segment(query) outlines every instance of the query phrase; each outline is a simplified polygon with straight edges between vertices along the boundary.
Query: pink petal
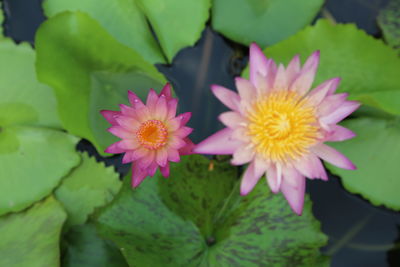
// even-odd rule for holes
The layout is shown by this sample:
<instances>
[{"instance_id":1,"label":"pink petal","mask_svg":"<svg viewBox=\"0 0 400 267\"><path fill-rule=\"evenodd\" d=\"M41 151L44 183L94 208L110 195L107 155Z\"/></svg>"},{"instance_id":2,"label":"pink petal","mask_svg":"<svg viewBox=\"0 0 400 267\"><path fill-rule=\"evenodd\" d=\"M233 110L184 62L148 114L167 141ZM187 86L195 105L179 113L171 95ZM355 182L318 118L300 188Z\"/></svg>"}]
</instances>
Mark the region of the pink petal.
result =
<instances>
[{"instance_id":1,"label":"pink petal","mask_svg":"<svg viewBox=\"0 0 400 267\"><path fill-rule=\"evenodd\" d=\"M320 122L327 125L330 124L335 124L339 122L349 115L357 109L359 108L360 104L359 102L353 101L347 101L344 103L337 109L331 113L325 116L320 118Z\"/></svg>"},{"instance_id":2,"label":"pink petal","mask_svg":"<svg viewBox=\"0 0 400 267\"><path fill-rule=\"evenodd\" d=\"M265 172L267 168L267 165L261 161L257 159L255 159L248 167L245 172L242 179L241 183L240 192L242 196L246 195L250 192L251 192L254 187Z\"/></svg>"},{"instance_id":3,"label":"pink petal","mask_svg":"<svg viewBox=\"0 0 400 267\"><path fill-rule=\"evenodd\" d=\"M121 113L122 112L106 110L101 110L100 112L103 117L111 124L113 125L117 125L118 124L115 119L115 117L120 115Z\"/></svg>"},{"instance_id":4,"label":"pink petal","mask_svg":"<svg viewBox=\"0 0 400 267\"><path fill-rule=\"evenodd\" d=\"M169 177L170 171L170 167L168 161L165 167L160 167L160 171L162 175L166 178Z\"/></svg>"},{"instance_id":5,"label":"pink petal","mask_svg":"<svg viewBox=\"0 0 400 267\"><path fill-rule=\"evenodd\" d=\"M116 117L115 119L118 123L121 126L129 131L134 132L136 132L140 126L141 124L140 122L135 119L134 118L121 115L121 116Z\"/></svg>"},{"instance_id":6,"label":"pink petal","mask_svg":"<svg viewBox=\"0 0 400 267\"><path fill-rule=\"evenodd\" d=\"M137 149L140 145L136 139L125 139L118 142L119 147L126 150L132 150Z\"/></svg>"},{"instance_id":7,"label":"pink petal","mask_svg":"<svg viewBox=\"0 0 400 267\"><path fill-rule=\"evenodd\" d=\"M324 144L321 143L311 148L311 151L324 160L327 161L332 164L344 169L355 170L356 168L354 164L346 157L342 154L333 148Z\"/></svg>"},{"instance_id":8,"label":"pink petal","mask_svg":"<svg viewBox=\"0 0 400 267\"><path fill-rule=\"evenodd\" d=\"M107 130L114 135L120 138L125 139L129 139L134 137L135 135L135 134L131 132L120 126L113 126L107 129Z\"/></svg>"},{"instance_id":9,"label":"pink petal","mask_svg":"<svg viewBox=\"0 0 400 267\"><path fill-rule=\"evenodd\" d=\"M161 91L159 95L160 97L164 95L168 101L169 100L172 98L171 90L171 86L170 83L166 83L166 84Z\"/></svg>"},{"instance_id":10,"label":"pink petal","mask_svg":"<svg viewBox=\"0 0 400 267\"><path fill-rule=\"evenodd\" d=\"M273 79L268 77L270 77L271 76L266 77L260 74L261 73L256 73L255 83L254 84L256 88L257 94L258 95L263 95L267 94L268 90L273 87Z\"/></svg>"},{"instance_id":11,"label":"pink petal","mask_svg":"<svg viewBox=\"0 0 400 267\"><path fill-rule=\"evenodd\" d=\"M167 117L168 113L168 109L167 104L166 97L162 96L158 99L155 110L155 116L161 120L165 120Z\"/></svg>"},{"instance_id":12,"label":"pink petal","mask_svg":"<svg viewBox=\"0 0 400 267\"><path fill-rule=\"evenodd\" d=\"M168 158L168 154L166 149L161 149L156 152L156 162L159 166L164 167L166 165Z\"/></svg>"},{"instance_id":13,"label":"pink petal","mask_svg":"<svg viewBox=\"0 0 400 267\"><path fill-rule=\"evenodd\" d=\"M195 146L193 142L187 137L183 139L185 141L186 145L180 149L179 150L179 154L182 155L188 155L193 153L193 150Z\"/></svg>"},{"instance_id":14,"label":"pink petal","mask_svg":"<svg viewBox=\"0 0 400 267\"><path fill-rule=\"evenodd\" d=\"M211 85L211 89L213 93L224 105L233 110L239 110L240 96L231 90L221 86L215 85Z\"/></svg>"},{"instance_id":15,"label":"pink petal","mask_svg":"<svg viewBox=\"0 0 400 267\"><path fill-rule=\"evenodd\" d=\"M288 80L287 82L286 72L284 67L281 63L278 68L277 72L275 76L273 88L275 89L273 90L286 90L288 86Z\"/></svg>"},{"instance_id":16,"label":"pink petal","mask_svg":"<svg viewBox=\"0 0 400 267\"><path fill-rule=\"evenodd\" d=\"M169 100L167 104L168 113L167 115L167 119L171 119L171 118L175 117L177 109L178 100L174 98L170 100Z\"/></svg>"},{"instance_id":17,"label":"pink petal","mask_svg":"<svg viewBox=\"0 0 400 267\"><path fill-rule=\"evenodd\" d=\"M316 51L308 58L302 69L300 73L293 83L292 84L290 89L299 93L301 96L305 94L310 89L315 77L319 61L319 55L320 55L319 51Z\"/></svg>"},{"instance_id":18,"label":"pink petal","mask_svg":"<svg viewBox=\"0 0 400 267\"><path fill-rule=\"evenodd\" d=\"M231 154L242 144L240 142L231 139L232 130L228 128L224 128L202 141L201 143L197 144L193 150L194 153L203 154L218 154L222 155Z\"/></svg>"},{"instance_id":19,"label":"pink petal","mask_svg":"<svg viewBox=\"0 0 400 267\"><path fill-rule=\"evenodd\" d=\"M173 133L176 136L180 138L184 138L188 136L191 132L192 134L193 129L189 127L184 126L180 128Z\"/></svg>"},{"instance_id":20,"label":"pink petal","mask_svg":"<svg viewBox=\"0 0 400 267\"><path fill-rule=\"evenodd\" d=\"M129 151L127 151L124 156L122 160L122 163L125 164L142 158L147 157L150 155L150 152L147 150L143 148L140 148L135 150Z\"/></svg>"},{"instance_id":21,"label":"pink petal","mask_svg":"<svg viewBox=\"0 0 400 267\"><path fill-rule=\"evenodd\" d=\"M249 59L249 66L250 70L249 77L250 75L250 80L255 86L259 86L256 82L257 73L259 73L263 76L267 76L268 70L268 65L269 63L266 57L263 52L260 48L256 43L252 43L250 46Z\"/></svg>"},{"instance_id":22,"label":"pink petal","mask_svg":"<svg viewBox=\"0 0 400 267\"><path fill-rule=\"evenodd\" d=\"M179 116L174 118L173 118L167 121L167 125L169 132L173 132L180 128L182 123L183 118Z\"/></svg>"},{"instance_id":23,"label":"pink petal","mask_svg":"<svg viewBox=\"0 0 400 267\"><path fill-rule=\"evenodd\" d=\"M324 100L319 104L317 112L320 117L328 115L333 112L337 109L344 103L345 103L347 96L348 98L348 93L340 93L342 94L337 94L326 96Z\"/></svg>"},{"instance_id":24,"label":"pink petal","mask_svg":"<svg viewBox=\"0 0 400 267\"><path fill-rule=\"evenodd\" d=\"M240 77L236 77L235 80L236 87L242 100L247 101L251 101L253 100L255 95L256 95L256 90L252 83L249 81Z\"/></svg>"},{"instance_id":25,"label":"pink petal","mask_svg":"<svg viewBox=\"0 0 400 267\"><path fill-rule=\"evenodd\" d=\"M133 92L129 90L128 93L128 98L130 103L132 107L137 108L143 107L144 105L140 98L134 93Z\"/></svg>"},{"instance_id":26,"label":"pink petal","mask_svg":"<svg viewBox=\"0 0 400 267\"><path fill-rule=\"evenodd\" d=\"M234 128L245 121L243 117L238 113L233 111L228 111L230 112L225 112L219 115L219 120L226 126L232 128Z\"/></svg>"},{"instance_id":27,"label":"pink petal","mask_svg":"<svg viewBox=\"0 0 400 267\"><path fill-rule=\"evenodd\" d=\"M175 149L168 149L168 160L174 162L178 162L180 161L180 157L179 152Z\"/></svg>"},{"instance_id":28,"label":"pink petal","mask_svg":"<svg viewBox=\"0 0 400 267\"><path fill-rule=\"evenodd\" d=\"M139 168L138 164L133 164L132 167L132 187L136 188L137 187L139 186L146 177L147 176L147 172Z\"/></svg>"},{"instance_id":29,"label":"pink petal","mask_svg":"<svg viewBox=\"0 0 400 267\"><path fill-rule=\"evenodd\" d=\"M147 168L147 175L150 176L154 176L157 170L158 166L158 164L154 162Z\"/></svg>"},{"instance_id":30,"label":"pink petal","mask_svg":"<svg viewBox=\"0 0 400 267\"><path fill-rule=\"evenodd\" d=\"M126 105L122 104L119 105L121 112L121 114L127 116L131 116L135 118L136 118L136 114L135 109ZM145 107L144 104L143 107Z\"/></svg>"},{"instance_id":31,"label":"pink petal","mask_svg":"<svg viewBox=\"0 0 400 267\"><path fill-rule=\"evenodd\" d=\"M242 165L247 163L253 160L255 153L253 149L242 145L243 146L238 147L234 153L233 155L233 159L231 160L231 164L236 165Z\"/></svg>"},{"instance_id":32,"label":"pink petal","mask_svg":"<svg viewBox=\"0 0 400 267\"><path fill-rule=\"evenodd\" d=\"M318 86L308 94L308 99L313 106L318 106L327 95L331 95L336 89L341 79L339 78L335 78L328 80Z\"/></svg>"},{"instance_id":33,"label":"pink petal","mask_svg":"<svg viewBox=\"0 0 400 267\"><path fill-rule=\"evenodd\" d=\"M120 146L120 143L123 141L119 141L115 143L106 148L105 151L107 153L115 154L124 153L126 150Z\"/></svg>"},{"instance_id":34,"label":"pink petal","mask_svg":"<svg viewBox=\"0 0 400 267\"><path fill-rule=\"evenodd\" d=\"M168 147L170 148L174 148L172 149L178 150L186 145L186 143L180 138L176 136L172 136L172 138L171 136L168 142Z\"/></svg>"},{"instance_id":35,"label":"pink petal","mask_svg":"<svg viewBox=\"0 0 400 267\"><path fill-rule=\"evenodd\" d=\"M177 117L180 121L180 126L184 126L190 119L192 114L191 112L188 112L181 114L178 116Z\"/></svg>"},{"instance_id":36,"label":"pink petal","mask_svg":"<svg viewBox=\"0 0 400 267\"><path fill-rule=\"evenodd\" d=\"M154 111L155 108L159 97L158 96L154 89L151 88L147 96L146 105L149 109Z\"/></svg>"},{"instance_id":37,"label":"pink petal","mask_svg":"<svg viewBox=\"0 0 400 267\"><path fill-rule=\"evenodd\" d=\"M328 177L324 167L322 163L318 157L313 154L309 154L298 161L294 162L294 167L303 175L311 179L317 178L321 178L323 180L328 180Z\"/></svg>"},{"instance_id":38,"label":"pink petal","mask_svg":"<svg viewBox=\"0 0 400 267\"><path fill-rule=\"evenodd\" d=\"M155 163L155 155L156 155L155 151L153 151L149 150L147 155L139 159L138 159L137 163L138 163L140 168L145 169L147 169L154 161Z\"/></svg>"},{"instance_id":39,"label":"pink petal","mask_svg":"<svg viewBox=\"0 0 400 267\"><path fill-rule=\"evenodd\" d=\"M279 192L282 180L282 169L280 165L271 165L267 170L267 182L272 192L275 193Z\"/></svg>"},{"instance_id":40,"label":"pink petal","mask_svg":"<svg viewBox=\"0 0 400 267\"><path fill-rule=\"evenodd\" d=\"M288 182L286 177L282 178L281 190L283 194L287 200L292 209L297 215L301 215L302 213L303 208L304 204L305 186L305 177L298 173L295 176L290 179L296 182L295 186Z\"/></svg>"},{"instance_id":41,"label":"pink petal","mask_svg":"<svg viewBox=\"0 0 400 267\"><path fill-rule=\"evenodd\" d=\"M300 67L300 59L299 55L295 55L291 61L288 65L286 69L286 75L288 86L291 84L300 72L301 68Z\"/></svg>"},{"instance_id":42,"label":"pink petal","mask_svg":"<svg viewBox=\"0 0 400 267\"><path fill-rule=\"evenodd\" d=\"M135 111L136 113L136 117L138 121L142 123L150 119L151 119L151 113L147 107L145 105L144 107L136 109Z\"/></svg>"},{"instance_id":43,"label":"pink petal","mask_svg":"<svg viewBox=\"0 0 400 267\"><path fill-rule=\"evenodd\" d=\"M247 132L246 128L242 127L236 127L233 131L231 137L234 140L239 140L243 142L248 143L251 139Z\"/></svg>"},{"instance_id":44,"label":"pink petal","mask_svg":"<svg viewBox=\"0 0 400 267\"><path fill-rule=\"evenodd\" d=\"M342 141L350 139L356 136L356 134L350 130L346 128L339 125L333 125L330 127L332 131L327 138L326 141Z\"/></svg>"}]
</instances>

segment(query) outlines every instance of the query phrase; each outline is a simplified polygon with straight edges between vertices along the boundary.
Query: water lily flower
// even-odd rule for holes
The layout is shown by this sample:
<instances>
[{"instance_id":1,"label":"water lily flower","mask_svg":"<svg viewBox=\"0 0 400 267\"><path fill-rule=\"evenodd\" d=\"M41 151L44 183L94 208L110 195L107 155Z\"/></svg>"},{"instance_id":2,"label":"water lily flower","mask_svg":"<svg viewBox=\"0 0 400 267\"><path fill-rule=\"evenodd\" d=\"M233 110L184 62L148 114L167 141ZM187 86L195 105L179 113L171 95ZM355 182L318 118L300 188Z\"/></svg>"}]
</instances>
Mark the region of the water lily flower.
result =
<instances>
[{"instance_id":1,"label":"water lily flower","mask_svg":"<svg viewBox=\"0 0 400 267\"><path fill-rule=\"evenodd\" d=\"M314 52L301 67L299 56L295 56L285 69L281 63L278 67L272 59L267 59L261 50L255 43L250 46L250 81L239 77L235 80L238 94L226 88L216 85L212 85L212 92L219 100L231 110L220 115L219 119L226 127L206 139L195 147L194 152L204 154L233 154L231 163L235 165L249 164L244 173L241 183L240 191L242 195L248 194L266 172L266 181L273 193L282 192L295 213L301 215L303 207L305 190L305 178L327 180L328 177L320 159L345 169L356 169L351 161L335 149L323 143L347 140L355 136L353 132L336 124L360 107L358 102L346 100L348 93L334 94L340 79L334 78L326 81L310 91L319 63L319 51Z\"/></svg>"},{"instance_id":2,"label":"water lily flower","mask_svg":"<svg viewBox=\"0 0 400 267\"><path fill-rule=\"evenodd\" d=\"M122 140L111 145L104 151L108 153L125 153L122 160L123 163L133 162L132 167L132 186L137 187L148 176L153 176L158 167L164 177L168 177L170 172L169 162L180 162L180 156L190 154L194 145L188 137L193 129L185 126L191 116L189 112L176 116L178 100L171 96L171 88L169 84L166 84L159 95L151 88L147 98L145 105L137 95L128 90L128 96L131 106L120 104L120 111L101 110L101 113L108 122L113 125L107 130Z\"/></svg>"}]
</instances>

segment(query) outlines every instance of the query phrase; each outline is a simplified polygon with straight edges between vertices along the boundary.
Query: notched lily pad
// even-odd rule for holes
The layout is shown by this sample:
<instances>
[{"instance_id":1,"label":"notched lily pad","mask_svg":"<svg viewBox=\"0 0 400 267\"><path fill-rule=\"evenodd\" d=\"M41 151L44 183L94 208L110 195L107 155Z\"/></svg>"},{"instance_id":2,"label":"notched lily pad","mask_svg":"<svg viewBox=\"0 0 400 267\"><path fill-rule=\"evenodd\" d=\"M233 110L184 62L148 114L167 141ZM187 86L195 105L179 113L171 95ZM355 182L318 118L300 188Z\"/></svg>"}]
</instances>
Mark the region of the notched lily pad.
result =
<instances>
[{"instance_id":1,"label":"notched lily pad","mask_svg":"<svg viewBox=\"0 0 400 267\"><path fill-rule=\"evenodd\" d=\"M210 161L200 155L182 157L182 162L172 165L170 179L164 179L159 175L145 180L139 188L133 190L130 185L129 176L125 178L124 187L114 201L97 216L98 228L102 236L113 241L120 247L129 264L141 266L276 266L328 266L329 259L319 253L319 248L325 244L328 238L319 231L319 224L311 214L311 202L307 196L303 216L298 216L293 213L283 196L270 193L267 188L266 182L262 181L251 194L245 197L240 196L236 169L227 163L215 162L210 169Z\"/></svg>"}]
</instances>

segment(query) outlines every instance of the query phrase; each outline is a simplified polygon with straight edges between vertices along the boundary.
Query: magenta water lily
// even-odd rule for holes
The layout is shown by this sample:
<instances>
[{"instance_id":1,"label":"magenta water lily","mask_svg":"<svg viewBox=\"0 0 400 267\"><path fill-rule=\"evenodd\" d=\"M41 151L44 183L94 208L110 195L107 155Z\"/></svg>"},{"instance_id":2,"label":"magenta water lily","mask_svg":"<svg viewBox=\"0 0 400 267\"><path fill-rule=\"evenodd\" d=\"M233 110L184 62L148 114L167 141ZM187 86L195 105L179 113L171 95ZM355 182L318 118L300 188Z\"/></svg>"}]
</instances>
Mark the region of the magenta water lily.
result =
<instances>
[{"instance_id":1,"label":"magenta water lily","mask_svg":"<svg viewBox=\"0 0 400 267\"><path fill-rule=\"evenodd\" d=\"M238 94L226 88L216 85L212 86L212 91L219 100L232 110L221 114L219 118L226 127L208 138L196 146L194 152L205 154L233 154L232 164L237 165L250 163L243 176L240 189L242 195L248 194L265 173L271 191L275 193L282 192L295 213L301 215L303 207L305 190L305 178L327 180L328 178L320 159L345 169L356 169L351 161L339 152L324 143L341 141L352 138L356 135L349 130L336 124L360 107L358 102L346 100L348 93L334 94L340 79L334 78L327 81L310 91L319 63L319 51L314 52L301 67L299 56L295 56L286 68L281 64L277 65L272 59L267 59L261 50L255 43L250 46L250 80L236 77L236 85Z\"/></svg>"},{"instance_id":2,"label":"magenta water lily","mask_svg":"<svg viewBox=\"0 0 400 267\"><path fill-rule=\"evenodd\" d=\"M145 105L137 95L130 91L128 92L128 96L131 106L120 104L121 111L114 111L104 110L100 113L113 125L107 130L122 140L113 144L106 149L106 153L125 153L122 161L125 163L133 162L132 169L132 186L136 187L148 176L153 176L158 168L164 177L169 177L169 162L180 162L180 156L190 154L193 147L193 144L187 136L192 132L192 128L185 126L191 116L189 112L176 116L178 100L171 96L171 87L167 83L158 96L154 89L150 89Z\"/></svg>"}]
</instances>

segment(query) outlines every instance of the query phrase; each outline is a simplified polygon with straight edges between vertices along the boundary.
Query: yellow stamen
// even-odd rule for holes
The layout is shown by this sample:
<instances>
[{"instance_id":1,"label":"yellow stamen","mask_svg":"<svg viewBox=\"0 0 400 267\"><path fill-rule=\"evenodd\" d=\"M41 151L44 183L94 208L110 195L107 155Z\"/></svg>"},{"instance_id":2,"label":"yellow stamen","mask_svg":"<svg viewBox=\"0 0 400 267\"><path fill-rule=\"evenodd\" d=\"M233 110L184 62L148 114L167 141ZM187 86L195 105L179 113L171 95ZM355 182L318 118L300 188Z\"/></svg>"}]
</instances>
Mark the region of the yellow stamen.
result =
<instances>
[{"instance_id":1,"label":"yellow stamen","mask_svg":"<svg viewBox=\"0 0 400 267\"><path fill-rule=\"evenodd\" d=\"M247 132L258 154L274 162L286 163L290 160L296 160L307 152L309 147L317 142L321 135L314 108L307 104L307 99L301 98L297 93L284 90L285 91L274 92L266 96L255 101L252 107L247 114L248 121Z\"/></svg>"},{"instance_id":2,"label":"yellow stamen","mask_svg":"<svg viewBox=\"0 0 400 267\"><path fill-rule=\"evenodd\" d=\"M136 136L140 144L146 148L152 150L158 149L166 144L168 135L168 131L165 125L161 121L157 120L149 120L142 123L136 133Z\"/></svg>"}]
</instances>

